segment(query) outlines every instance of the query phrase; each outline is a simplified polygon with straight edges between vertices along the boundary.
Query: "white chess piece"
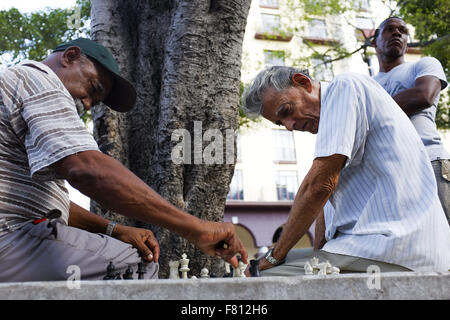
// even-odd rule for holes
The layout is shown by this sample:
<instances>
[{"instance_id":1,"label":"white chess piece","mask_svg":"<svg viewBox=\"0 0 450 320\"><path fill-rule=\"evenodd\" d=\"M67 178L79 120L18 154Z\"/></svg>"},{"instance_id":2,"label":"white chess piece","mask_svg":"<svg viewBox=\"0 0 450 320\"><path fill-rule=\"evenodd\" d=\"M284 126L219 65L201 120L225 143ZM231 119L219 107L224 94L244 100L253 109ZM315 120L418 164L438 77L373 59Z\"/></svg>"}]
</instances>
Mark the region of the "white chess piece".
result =
<instances>
[{"instance_id":1,"label":"white chess piece","mask_svg":"<svg viewBox=\"0 0 450 320\"><path fill-rule=\"evenodd\" d=\"M233 277L241 277L240 273L240 269L239 266L236 268L233 267Z\"/></svg>"},{"instance_id":2,"label":"white chess piece","mask_svg":"<svg viewBox=\"0 0 450 320\"><path fill-rule=\"evenodd\" d=\"M209 278L209 270L206 268L202 268L201 270L200 277L203 278L207 278L205 279Z\"/></svg>"},{"instance_id":3,"label":"white chess piece","mask_svg":"<svg viewBox=\"0 0 450 320\"><path fill-rule=\"evenodd\" d=\"M169 279L179 279L179 270L178 270L180 263L179 261L169 261L170 272L169 275Z\"/></svg>"},{"instance_id":4,"label":"white chess piece","mask_svg":"<svg viewBox=\"0 0 450 320\"><path fill-rule=\"evenodd\" d=\"M340 269L337 267L332 266L331 274L332 274L336 275L334 274L338 274L340 273Z\"/></svg>"},{"instance_id":5,"label":"white chess piece","mask_svg":"<svg viewBox=\"0 0 450 320\"><path fill-rule=\"evenodd\" d=\"M327 260L325 263L325 268L326 274L331 274L332 272L332 267L331 263Z\"/></svg>"},{"instance_id":6,"label":"white chess piece","mask_svg":"<svg viewBox=\"0 0 450 320\"><path fill-rule=\"evenodd\" d=\"M304 267L305 271L305 275L312 275L314 274L313 269L313 268L309 262L306 262Z\"/></svg>"},{"instance_id":7,"label":"white chess piece","mask_svg":"<svg viewBox=\"0 0 450 320\"><path fill-rule=\"evenodd\" d=\"M311 261L311 265L313 269L313 274L318 274L319 270L320 270L319 263L319 259L315 257L313 257Z\"/></svg>"},{"instance_id":8,"label":"white chess piece","mask_svg":"<svg viewBox=\"0 0 450 320\"><path fill-rule=\"evenodd\" d=\"M198 278L194 275L190 277L192 278L191 279L195 280L196 279Z\"/></svg>"},{"instance_id":9,"label":"white chess piece","mask_svg":"<svg viewBox=\"0 0 450 320\"><path fill-rule=\"evenodd\" d=\"M247 265L243 263L245 262L239 261L238 265L239 273L240 274L239 277L246 277L245 272L245 270L247 266Z\"/></svg>"},{"instance_id":10,"label":"white chess piece","mask_svg":"<svg viewBox=\"0 0 450 320\"><path fill-rule=\"evenodd\" d=\"M187 272L191 270L188 268L189 260L188 258L187 260L187 256L184 252L182 255L182 259L179 261L181 265L180 269L178 270L182 272L182 279L188 279Z\"/></svg>"}]
</instances>

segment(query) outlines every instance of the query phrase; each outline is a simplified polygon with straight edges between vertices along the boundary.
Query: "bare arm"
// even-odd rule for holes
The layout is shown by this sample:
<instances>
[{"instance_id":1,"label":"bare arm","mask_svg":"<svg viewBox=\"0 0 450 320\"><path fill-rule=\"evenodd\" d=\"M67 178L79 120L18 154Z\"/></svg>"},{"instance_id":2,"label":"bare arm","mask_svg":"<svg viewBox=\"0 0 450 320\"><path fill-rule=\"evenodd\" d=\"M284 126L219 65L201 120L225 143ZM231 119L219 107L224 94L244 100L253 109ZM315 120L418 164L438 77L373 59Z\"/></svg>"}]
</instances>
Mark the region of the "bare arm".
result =
<instances>
[{"instance_id":1,"label":"bare arm","mask_svg":"<svg viewBox=\"0 0 450 320\"><path fill-rule=\"evenodd\" d=\"M247 253L241 242L237 237L231 224L227 223L217 223L199 219L179 209L172 205L116 160L98 151L87 151L69 156L57 162L54 166L56 172L74 187L84 194L95 200L105 208L134 219L153 224L169 229L197 245L205 253L211 255L218 253L226 260L231 260L232 265L237 265L237 259L232 257L237 253L241 253L245 263L247 259ZM217 243L224 241L229 244L228 249L217 248Z\"/></svg>"},{"instance_id":2,"label":"bare arm","mask_svg":"<svg viewBox=\"0 0 450 320\"><path fill-rule=\"evenodd\" d=\"M314 237L314 241L313 246L314 250L318 250L322 248L326 242L325 233L326 229L325 222L324 214L324 210L322 209L319 214L316 220Z\"/></svg>"},{"instance_id":3,"label":"bare arm","mask_svg":"<svg viewBox=\"0 0 450 320\"><path fill-rule=\"evenodd\" d=\"M272 253L273 257L279 260L283 259L289 251L307 231L313 222L323 210L325 204L331 194L337 186L340 172L346 162L346 157L342 155L336 154L330 157L316 158L314 161L308 173L302 183L297 194L290 212L287 222L283 228L281 236ZM262 271L273 266L263 258L260 265Z\"/></svg>"},{"instance_id":4,"label":"bare arm","mask_svg":"<svg viewBox=\"0 0 450 320\"><path fill-rule=\"evenodd\" d=\"M393 97L393 98L402 109L407 115L411 115L429 107L433 104L435 98L441 89L441 82L437 77L433 76L424 76L416 79L414 87L402 91Z\"/></svg>"}]
</instances>

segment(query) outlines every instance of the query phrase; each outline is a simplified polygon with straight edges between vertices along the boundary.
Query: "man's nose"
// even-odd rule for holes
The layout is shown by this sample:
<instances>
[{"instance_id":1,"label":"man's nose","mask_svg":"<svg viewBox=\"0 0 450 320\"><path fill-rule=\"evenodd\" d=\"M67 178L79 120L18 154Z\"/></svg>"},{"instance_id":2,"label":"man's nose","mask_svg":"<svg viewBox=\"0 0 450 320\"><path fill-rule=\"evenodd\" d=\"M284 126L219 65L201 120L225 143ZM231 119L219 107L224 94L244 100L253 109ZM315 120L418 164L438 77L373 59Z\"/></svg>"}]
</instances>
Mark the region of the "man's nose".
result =
<instances>
[{"instance_id":1,"label":"man's nose","mask_svg":"<svg viewBox=\"0 0 450 320\"><path fill-rule=\"evenodd\" d=\"M293 131L295 127L295 120L285 120L283 124L284 124L284 125L288 131Z\"/></svg>"}]
</instances>

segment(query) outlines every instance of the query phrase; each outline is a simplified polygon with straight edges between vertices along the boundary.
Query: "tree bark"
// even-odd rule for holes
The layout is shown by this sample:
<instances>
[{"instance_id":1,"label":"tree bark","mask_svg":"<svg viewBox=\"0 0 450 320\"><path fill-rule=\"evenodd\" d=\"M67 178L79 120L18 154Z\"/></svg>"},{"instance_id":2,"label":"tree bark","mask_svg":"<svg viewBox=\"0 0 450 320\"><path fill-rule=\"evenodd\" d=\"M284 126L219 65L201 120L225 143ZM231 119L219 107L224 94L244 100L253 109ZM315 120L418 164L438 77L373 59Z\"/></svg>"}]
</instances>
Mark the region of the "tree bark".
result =
<instances>
[{"instance_id":1,"label":"tree bark","mask_svg":"<svg viewBox=\"0 0 450 320\"><path fill-rule=\"evenodd\" d=\"M235 137L229 134L238 128L238 111L242 42L249 8L251 0L168 0L150 1L92 0L91 37L111 50L118 61L122 74L136 84L137 102L135 108L126 114L119 114L103 106L93 108L94 135L102 151L120 161L165 198L178 207L202 219L222 221L226 197L234 170L235 154L230 148L235 148ZM130 220L112 213L106 213L93 202L91 209L121 223L148 228L154 232L161 246L160 277L165 278L168 274L168 261L179 259L184 251L191 260L189 266L193 275L198 275L203 266L220 276L223 272L223 263L215 258L207 257L186 241L168 230ZM184 129L191 142L191 154L185 149L185 163L179 163L172 160L172 151L181 142L173 137L173 133ZM213 164L205 163L202 153L209 154L216 160ZM207 148L215 142L219 143L222 137L222 148ZM217 129L213 138L203 133L214 132L209 129Z\"/></svg>"}]
</instances>

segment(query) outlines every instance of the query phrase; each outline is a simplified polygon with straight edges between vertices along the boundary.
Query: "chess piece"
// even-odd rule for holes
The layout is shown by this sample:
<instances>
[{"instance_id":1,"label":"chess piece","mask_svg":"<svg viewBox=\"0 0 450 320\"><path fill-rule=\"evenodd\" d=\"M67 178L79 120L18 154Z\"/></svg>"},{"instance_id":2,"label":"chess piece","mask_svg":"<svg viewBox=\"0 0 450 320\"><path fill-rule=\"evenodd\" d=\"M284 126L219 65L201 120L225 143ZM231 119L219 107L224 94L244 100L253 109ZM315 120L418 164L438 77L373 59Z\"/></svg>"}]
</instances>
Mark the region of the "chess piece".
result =
<instances>
[{"instance_id":1,"label":"chess piece","mask_svg":"<svg viewBox=\"0 0 450 320\"><path fill-rule=\"evenodd\" d=\"M201 270L200 277L204 279L208 279L209 277L209 270L206 268L202 268Z\"/></svg>"},{"instance_id":2,"label":"chess piece","mask_svg":"<svg viewBox=\"0 0 450 320\"><path fill-rule=\"evenodd\" d=\"M250 263L250 267L249 272L250 270L251 277L260 277L259 264L259 260L251 260Z\"/></svg>"},{"instance_id":3,"label":"chess piece","mask_svg":"<svg viewBox=\"0 0 450 320\"><path fill-rule=\"evenodd\" d=\"M245 272L247 265L241 260L240 259L238 265L239 273L239 277L246 277Z\"/></svg>"},{"instance_id":4,"label":"chess piece","mask_svg":"<svg viewBox=\"0 0 450 320\"><path fill-rule=\"evenodd\" d=\"M116 279L117 273L114 265L111 260L108 265L107 268L107 273L103 279L104 280L112 280Z\"/></svg>"},{"instance_id":5,"label":"chess piece","mask_svg":"<svg viewBox=\"0 0 450 320\"><path fill-rule=\"evenodd\" d=\"M144 275L146 272L146 264L143 262L139 262L138 265L137 273L138 275L138 279L140 280L144 279Z\"/></svg>"},{"instance_id":6,"label":"chess piece","mask_svg":"<svg viewBox=\"0 0 450 320\"><path fill-rule=\"evenodd\" d=\"M184 252L182 255L182 259L179 260L181 266L179 270L182 274L182 279L188 279L187 272L191 270L188 268L189 260L188 258L187 260L187 256Z\"/></svg>"},{"instance_id":7,"label":"chess piece","mask_svg":"<svg viewBox=\"0 0 450 320\"><path fill-rule=\"evenodd\" d=\"M304 267L305 273L305 275L313 275L314 273L313 268L309 262L306 262Z\"/></svg>"},{"instance_id":8,"label":"chess piece","mask_svg":"<svg viewBox=\"0 0 450 320\"><path fill-rule=\"evenodd\" d=\"M331 269L331 274L335 275L340 273L340 269L338 267L332 266Z\"/></svg>"},{"instance_id":9,"label":"chess piece","mask_svg":"<svg viewBox=\"0 0 450 320\"><path fill-rule=\"evenodd\" d=\"M179 279L179 270L178 270L180 263L179 261L169 261L169 266L170 270L169 271L169 279Z\"/></svg>"},{"instance_id":10,"label":"chess piece","mask_svg":"<svg viewBox=\"0 0 450 320\"><path fill-rule=\"evenodd\" d=\"M230 264L226 262L225 263L225 273L223 274L223 278L228 278L233 276L231 271L230 268Z\"/></svg>"},{"instance_id":11,"label":"chess piece","mask_svg":"<svg viewBox=\"0 0 450 320\"><path fill-rule=\"evenodd\" d=\"M313 269L313 274L318 274L319 270L320 270L319 263L319 259L315 257L313 257L311 261L311 265Z\"/></svg>"},{"instance_id":12,"label":"chess piece","mask_svg":"<svg viewBox=\"0 0 450 320\"><path fill-rule=\"evenodd\" d=\"M198 278L194 275L190 277L192 278L190 279L194 279L193 280Z\"/></svg>"},{"instance_id":13,"label":"chess piece","mask_svg":"<svg viewBox=\"0 0 450 320\"><path fill-rule=\"evenodd\" d=\"M133 278L133 270L130 264L123 275L123 279L126 280L132 280Z\"/></svg>"},{"instance_id":14,"label":"chess piece","mask_svg":"<svg viewBox=\"0 0 450 320\"><path fill-rule=\"evenodd\" d=\"M327 275L326 270L327 266L326 268L326 263L321 263L317 266L319 267L318 275Z\"/></svg>"}]
</instances>

